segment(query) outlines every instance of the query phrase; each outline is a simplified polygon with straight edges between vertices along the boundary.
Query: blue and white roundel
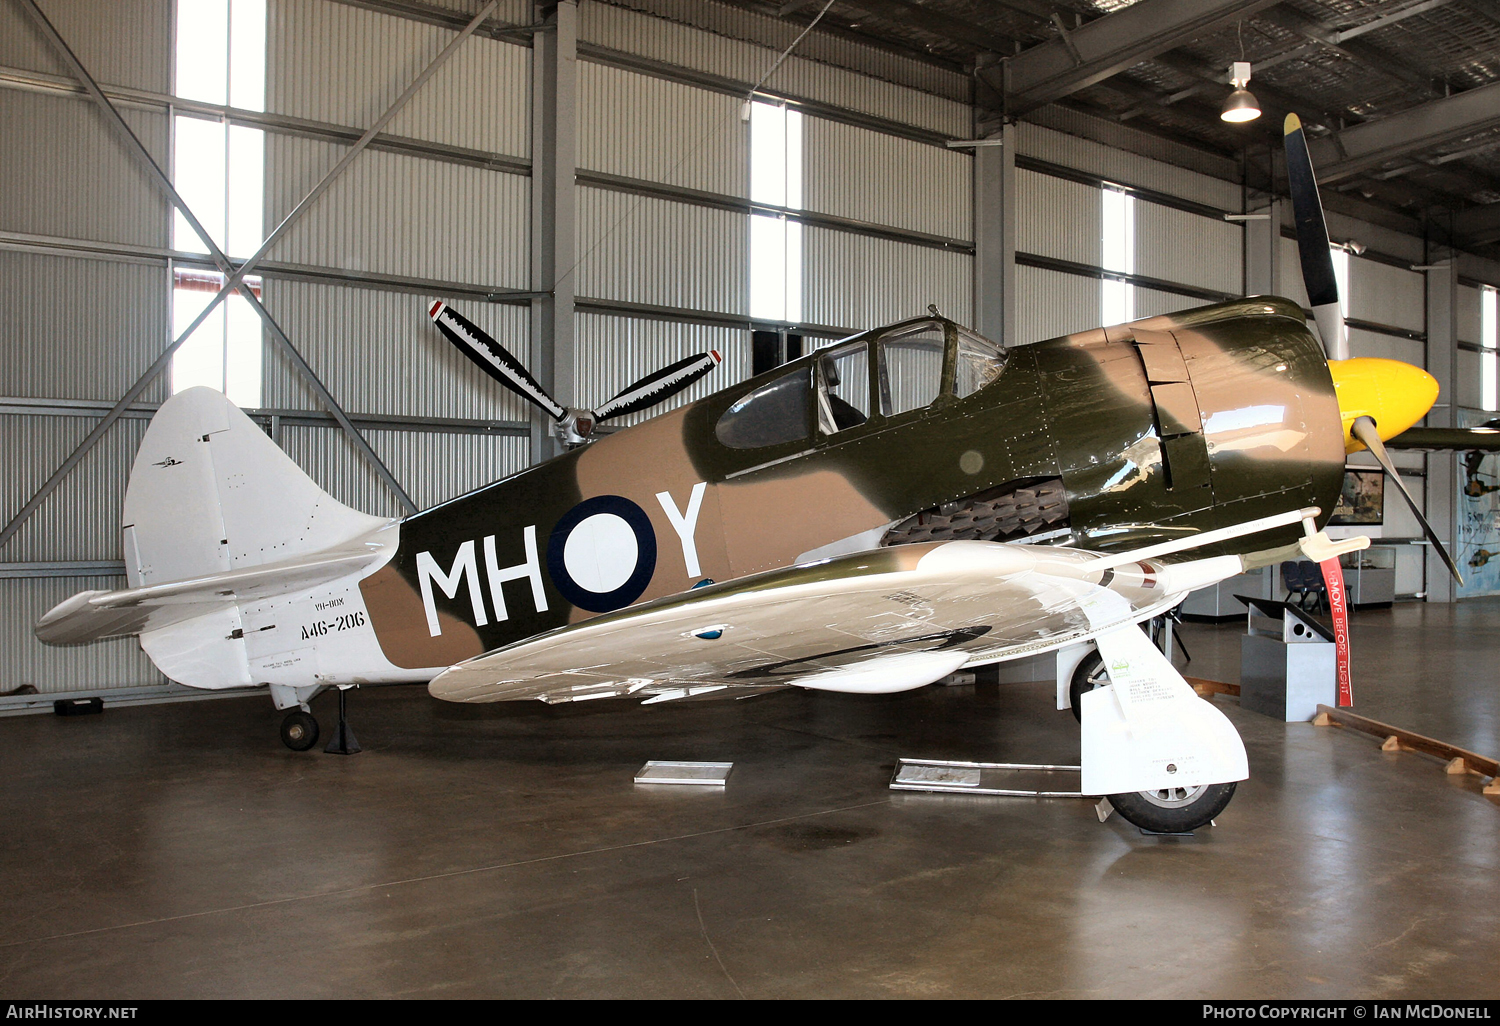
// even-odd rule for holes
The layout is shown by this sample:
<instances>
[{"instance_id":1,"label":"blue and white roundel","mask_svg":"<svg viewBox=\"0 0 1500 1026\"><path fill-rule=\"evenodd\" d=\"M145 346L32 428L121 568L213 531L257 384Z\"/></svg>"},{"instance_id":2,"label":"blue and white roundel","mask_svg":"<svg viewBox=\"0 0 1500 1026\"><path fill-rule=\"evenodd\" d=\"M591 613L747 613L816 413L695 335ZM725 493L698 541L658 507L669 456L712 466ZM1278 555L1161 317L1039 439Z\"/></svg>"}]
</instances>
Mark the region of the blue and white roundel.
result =
<instances>
[{"instance_id":1,"label":"blue and white roundel","mask_svg":"<svg viewBox=\"0 0 1500 1026\"><path fill-rule=\"evenodd\" d=\"M656 538L648 516L640 506L621 496L605 495L589 498L575 506L554 525L547 546L547 564L550 577L567 602L592 612L606 612L629 605L643 593L652 578L656 563Z\"/></svg>"}]
</instances>

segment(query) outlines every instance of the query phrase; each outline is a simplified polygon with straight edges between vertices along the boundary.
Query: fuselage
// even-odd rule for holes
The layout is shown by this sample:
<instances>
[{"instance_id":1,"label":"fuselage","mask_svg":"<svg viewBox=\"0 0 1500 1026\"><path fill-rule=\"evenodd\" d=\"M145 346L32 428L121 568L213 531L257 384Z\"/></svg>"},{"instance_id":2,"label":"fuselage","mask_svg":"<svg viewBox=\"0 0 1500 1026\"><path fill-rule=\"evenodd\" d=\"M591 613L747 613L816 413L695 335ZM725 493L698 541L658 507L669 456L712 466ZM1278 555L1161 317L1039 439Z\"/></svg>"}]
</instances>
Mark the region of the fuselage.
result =
<instances>
[{"instance_id":1,"label":"fuselage","mask_svg":"<svg viewBox=\"0 0 1500 1026\"><path fill-rule=\"evenodd\" d=\"M403 669L443 667L555 627L693 587L828 556L914 540L973 537L1118 550L1306 506L1330 512L1340 491L1344 458L1343 430L1326 359L1294 303L1256 297L986 354L984 341L941 319L915 321L859 335L402 521L397 554L358 586L385 660ZM1292 541L1295 527L1283 537L1258 537L1255 549Z\"/></svg>"}]
</instances>

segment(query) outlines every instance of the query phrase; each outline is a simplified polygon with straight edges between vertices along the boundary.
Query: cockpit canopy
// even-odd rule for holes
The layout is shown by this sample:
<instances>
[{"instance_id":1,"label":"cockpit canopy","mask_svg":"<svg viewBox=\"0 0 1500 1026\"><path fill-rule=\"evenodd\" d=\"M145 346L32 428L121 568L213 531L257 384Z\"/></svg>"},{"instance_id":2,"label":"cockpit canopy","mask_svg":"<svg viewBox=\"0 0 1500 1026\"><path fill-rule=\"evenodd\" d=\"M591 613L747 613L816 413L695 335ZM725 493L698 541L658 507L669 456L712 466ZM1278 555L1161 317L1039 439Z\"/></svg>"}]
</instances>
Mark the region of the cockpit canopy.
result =
<instances>
[{"instance_id":1,"label":"cockpit canopy","mask_svg":"<svg viewBox=\"0 0 1500 1026\"><path fill-rule=\"evenodd\" d=\"M920 416L929 409L969 397L999 377L1005 365L1005 350L977 333L942 318L922 318L833 343L794 363L788 370L735 401L717 422L717 439L729 448L750 449L786 444L816 436L822 439L876 422L893 424Z\"/></svg>"}]
</instances>

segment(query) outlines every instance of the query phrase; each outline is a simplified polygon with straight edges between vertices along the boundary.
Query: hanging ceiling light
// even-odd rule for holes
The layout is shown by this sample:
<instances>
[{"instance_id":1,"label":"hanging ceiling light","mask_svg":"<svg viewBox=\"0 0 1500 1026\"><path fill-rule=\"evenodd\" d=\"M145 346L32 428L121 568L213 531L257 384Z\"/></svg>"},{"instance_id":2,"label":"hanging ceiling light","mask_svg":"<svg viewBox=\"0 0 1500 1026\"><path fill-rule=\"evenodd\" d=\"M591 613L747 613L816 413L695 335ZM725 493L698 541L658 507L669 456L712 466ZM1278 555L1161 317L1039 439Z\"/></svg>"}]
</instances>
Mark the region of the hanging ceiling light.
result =
<instances>
[{"instance_id":1,"label":"hanging ceiling light","mask_svg":"<svg viewBox=\"0 0 1500 1026\"><path fill-rule=\"evenodd\" d=\"M1221 113L1221 119L1227 122L1240 123L1254 120L1262 116L1259 101L1245 88L1251 77L1251 63L1243 61L1233 62L1230 68L1230 79L1235 88L1227 97Z\"/></svg>"}]
</instances>

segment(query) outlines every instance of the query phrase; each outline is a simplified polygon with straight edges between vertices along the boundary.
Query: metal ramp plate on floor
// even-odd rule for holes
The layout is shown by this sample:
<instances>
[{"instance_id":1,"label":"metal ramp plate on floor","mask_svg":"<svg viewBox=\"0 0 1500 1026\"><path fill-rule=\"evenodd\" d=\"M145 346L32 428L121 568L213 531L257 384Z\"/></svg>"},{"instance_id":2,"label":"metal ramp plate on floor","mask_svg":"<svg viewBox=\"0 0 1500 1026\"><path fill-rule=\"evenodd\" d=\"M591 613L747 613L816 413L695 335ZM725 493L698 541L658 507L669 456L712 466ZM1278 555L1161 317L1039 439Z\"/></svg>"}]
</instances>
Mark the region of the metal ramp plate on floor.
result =
<instances>
[{"instance_id":1,"label":"metal ramp plate on floor","mask_svg":"<svg viewBox=\"0 0 1500 1026\"><path fill-rule=\"evenodd\" d=\"M889 789L898 790L1041 798L1087 798L1080 790L1056 790L1061 774L1081 775L1081 767L1064 765L970 762L958 761L909 759L901 758ZM1021 784L1043 785L1024 789Z\"/></svg>"},{"instance_id":2,"label":"metal ramp plate on floor","mask_svg":"<svg viewBox=\"0 0 1500 1026\"><path fill-rule=\"evenodd\" d=\"M647 761L634 778L634 784L660 784L723 787L733 766L733 762L710 762L658 761Z\"/></svg>"}]
</instances>

